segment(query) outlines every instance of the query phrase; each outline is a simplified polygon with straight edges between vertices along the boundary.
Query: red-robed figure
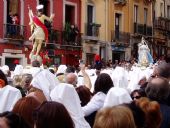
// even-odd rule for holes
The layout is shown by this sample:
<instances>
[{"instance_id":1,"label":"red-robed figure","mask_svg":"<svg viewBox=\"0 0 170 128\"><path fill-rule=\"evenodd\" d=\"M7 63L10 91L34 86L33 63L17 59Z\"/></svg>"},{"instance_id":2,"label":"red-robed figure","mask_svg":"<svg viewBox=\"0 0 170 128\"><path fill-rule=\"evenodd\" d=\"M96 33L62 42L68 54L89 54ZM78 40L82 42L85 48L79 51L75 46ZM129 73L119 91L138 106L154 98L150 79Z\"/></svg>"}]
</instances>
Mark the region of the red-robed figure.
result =
<instances>
[{"instance_id":1,"label":"red-robed figure","mask_svg":"<svg viewBox=\"0 0 170 128\"><path fill-rule=\"evenodd\" d=\"M31 30L32 34L30 38L29 39L29 40L34 41L33 44L33 48L30 54L29 58L32 59L33 55L38 56L40 52L42 45L44 41L47 42L48 40L48 31L45 25L44 26L44 21L46 20L52 22L53 18L54 18L54 14L50 14L52 15L49 17L45 16L43 13L43 5L39 5L36 7L37 11L37 16L33 15L32 11L29 7L29 15L30 21L29 25L31 26Z\"/></svg>"}]
</instances>

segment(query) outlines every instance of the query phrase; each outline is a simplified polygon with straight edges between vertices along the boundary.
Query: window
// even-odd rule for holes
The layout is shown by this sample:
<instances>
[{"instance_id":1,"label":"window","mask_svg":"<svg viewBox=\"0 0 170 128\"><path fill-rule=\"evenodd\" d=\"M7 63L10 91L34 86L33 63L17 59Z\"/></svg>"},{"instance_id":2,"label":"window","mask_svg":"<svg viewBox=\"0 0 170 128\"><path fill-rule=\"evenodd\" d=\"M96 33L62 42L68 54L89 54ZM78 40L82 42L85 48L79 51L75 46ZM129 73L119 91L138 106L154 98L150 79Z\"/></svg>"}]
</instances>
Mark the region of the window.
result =
<instances>
[{"instance_id":1,"label":"window","mask_svg":"<svg viewBox=\"0 0 170 128\"><path fill-rule=\"evenodd\" d=\"M87 34L88 36L92 36L93 34L93 28L92 23L94 23L94 6L92 5L87 5Z\"/></svg>"},{"instance_id":2,"label":"window","mask_svg":"<svg viewBox=\"0 0 170 128\"><path fill-rule=\"evenodd\" d=\"M19 10L18 11L19 7L19 1L17 0L10 0L8 1L9 7L9 11L13 14L18 14Z\"/></svg>"},{"instance_id":3,"label":"window","mask_svg":"<svg viewBox=\"0 0 170 128\"><path fill-rule=\"evenodd\" d=\"M160 16L163 17L163 3L160 3Z\"/></svg>"},{"instance_id":4,"label":"window","mask_svg":"<svg viewBox=\"0 0 170 128\"><path fill-rule=\"evenodd\" d=\"M119 33L122 27L121 25L121 21L122 15L118 13L115 13L115 38L118 39L119 39Z\"/></svg>"},{"instance_id":5,"label":"window","mask_svg":"<svg viewBox=\"0 0 170 128\"><path fill-rule=\"evenodd\" d=\"M138 6L136 5L134 5L134 22L137 23L138 21Z\"/></svg>"},{"instance_id":6,"label":"window","mask_svg":"<svg viewBox=\"0 0 170 128\"><path fill-rule=\"evenodd\" d=\"M87 8L87 22L89 23L93 23L94 13L93 15L94 11L94 6L92 5L88 5Z\"/></svg>"},{"instance_id":7,"label":"window","mask_svg":"<svg viewBox=\"0 0 170 128\"><path fill-rule=\"evenodd\" d=\"M168 6L167 7L167 18L170 18L170 5Z\"/></svg>"},{"instance_id":8,"label":"window","mask_svg":"<svg viewBox=\"0 0 170 128\"><path fill-rule=\"evenodd\" d=\"M65 22L70 24L73 25L75 24L75 6L69 5L65 5Z\"/></svg>"},{"instance_id":9,"label":"window","mask_svg":"<svg viewBox=\"0 0 170 128\"><path fill-rule=\"evenodd\" d=\"M147 8L144 8L144 24L147 24L147 22L148 10Z\"/></svg>"},{"instance_id":10,"label":"window","mask_svg":"<svg viewBox=\"0 0 170 128\"><path fill-rule=\"evenodd\" d=\"M49 16L50 15L49 2L48 0L39 0L39 4L45 5L44 6L43 10L45 15Z\"/></svg>"}]
</instances>

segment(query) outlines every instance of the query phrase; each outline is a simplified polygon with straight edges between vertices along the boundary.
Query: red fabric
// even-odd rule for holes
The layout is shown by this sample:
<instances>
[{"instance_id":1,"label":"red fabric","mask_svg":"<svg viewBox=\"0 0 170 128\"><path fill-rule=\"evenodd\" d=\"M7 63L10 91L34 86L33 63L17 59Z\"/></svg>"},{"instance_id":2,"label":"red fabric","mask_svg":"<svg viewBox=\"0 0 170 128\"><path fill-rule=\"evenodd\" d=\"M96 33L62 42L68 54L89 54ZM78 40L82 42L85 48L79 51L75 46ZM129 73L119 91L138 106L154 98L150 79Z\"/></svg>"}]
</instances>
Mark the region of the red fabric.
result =
<instances>
[{"instance_id":1,"label":"red fabric","mask_svg":"<svg viewBox=\"0 0 170 128\"><path fill-rule=\"evenodd\" d=\"M96 54L94 59L96 60L94 61L100 61L100 56L97 54Z\"/></svg>"},{"instance_id":2,"label":"red fabric","mask_svg":"<svg viewBox=\"0 0 170 128\"><path fill-rule=\"evenodd\" d=\"M40 56L41 56L43 65L49 65L52 61L48 56L48 52L46 51L42 52L41 51Z\"/></svg>"},{"instance_id":3,"label":"red fabric","mask_svg":"<svg viewBox=\"0 0 170 128\"><path fill-rule=\"evenodd\" d=\"M17 59L15 59L13 63L15 64L19 64L19 60Z\"/></svg>"},{"instance_id":4,"label":"red fabric","mask_svg":"<svg viewBox=\"0 0 170 128\"><path fill-rule=\"evenodd\" d=\"M44 24L35 16L33 18L34 23L38 26L42 28L45 34L45 39L47 42L48 38L48 30Z\"/></svg>"}]
</instances>

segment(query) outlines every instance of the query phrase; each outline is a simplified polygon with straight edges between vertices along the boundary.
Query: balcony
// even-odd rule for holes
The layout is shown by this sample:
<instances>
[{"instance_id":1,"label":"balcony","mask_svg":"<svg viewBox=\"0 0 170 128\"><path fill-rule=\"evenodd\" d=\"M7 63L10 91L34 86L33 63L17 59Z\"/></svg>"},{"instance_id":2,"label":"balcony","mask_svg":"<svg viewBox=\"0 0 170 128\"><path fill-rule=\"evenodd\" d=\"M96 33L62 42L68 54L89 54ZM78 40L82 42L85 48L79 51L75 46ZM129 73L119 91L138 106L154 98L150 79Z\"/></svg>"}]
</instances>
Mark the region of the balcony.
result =
<instances>
[{"instance_id":1,"label":"balcony","mask_svg":"<svg viewBox=\"0 0 170 128\"><path fill-rule=\"evenodd\" d=\"M59 31L55 29L50 29L48 30L49 34L49 43L58 44L60 44L62 40L62 32Z\"/></svg>"},{"instance_id":2,"label":"balcony","mask_svg":"<svg viewBox=\"0 0 170 128\"><path fill-rule=\"evenodd\" d=\"M126 0L114 0L114 4L117 5L123 5L123 7L126 3Z\"/></svg>"},{"instance_id":3,"label":"balcony","mask_svg":"<svg viewBox=\"0 0 170 128\"><path fill-rule=\"evenodd\" d=\"M157 17L159 18L155 18L154 23L154 28L158 30L165 31L170 31L170 19L169 19L162 17Z\"/></svg>"},{"instance_id":4,"label":"balcony","mask_svg":"<svg viewBox=\"0 0 170 128\"><path fill-rule=\"evenodd\" d=\"M6 24L3 25L3 30L4 34L3 32L4 39L16 41L24 41L26 38L26 34L27 30L26 32L26 26L20 25Z\"/></svg>"},{"instance_id":5,"label":"balcony","mask_svg":"<svg viewBox=\"0 0 170 128\"><path fill-rule=\"evenodd\" d=\"M152 27L150 26L145 25L147 24L142 24L134 23L134 34L144 35L148 36L152 36Z\"/></svg>"},{"instance_id":6,"label":"balcony","mask_svg":"<svg viewBox=\"0 0 170 128\"><path fill-rule=\"evenodd\" d=\"M88 40L98 41L99 39L100 33L100 29L101 25L99 24L92 23L90 24L85 24L85 30L86 28L85 33L85 34L83 38L83 39Z\"/></svg>"},{"instance_id":7,"label":"balcony","mask_svg":"<svg viewBox=\"0 0 170 128\"><path fill-rule=\"evenodd\" d=\"M65 45L75 46L73 47L81 46L82 36L82 34L80 33L74 34L76 33L72 33L68 31L63 31L62 34L62 43L60 44Z\"/></svg>"},{"instance_id":8,"label":"balcony","mask_svg":"<svg viewBox=\"0 0 170 128\"><path fill-rule=\"evenodd\" d=\"M128 45L130 44L130 33L126 32L114 31L112 31L112 36L111 34L112 38L112 41L120 43L127 46Z\"/></svg>"}]
</instances>

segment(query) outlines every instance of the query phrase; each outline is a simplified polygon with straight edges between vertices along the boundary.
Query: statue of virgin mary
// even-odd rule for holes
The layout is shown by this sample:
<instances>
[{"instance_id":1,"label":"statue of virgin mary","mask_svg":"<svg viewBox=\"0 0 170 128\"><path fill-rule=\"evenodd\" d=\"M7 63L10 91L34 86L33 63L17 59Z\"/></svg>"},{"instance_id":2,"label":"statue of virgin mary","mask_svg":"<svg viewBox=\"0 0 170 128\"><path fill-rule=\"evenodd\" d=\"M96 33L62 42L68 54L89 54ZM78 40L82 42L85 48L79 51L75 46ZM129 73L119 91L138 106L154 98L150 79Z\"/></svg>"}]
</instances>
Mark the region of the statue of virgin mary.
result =
<instances>
[{"instance_id":1,"label":"statue of virgin mary","mask_svg":"<svg viewBox=\"0 0 170 128\"><path fill-rule=\"evenodd\" d=\"M150 53L150 50L144 38L142 37L141 43L139 43L138 48L138 63L141 65L139 66L146 67L153 63L153 59Z\"/></svg>"}]
</instances>

